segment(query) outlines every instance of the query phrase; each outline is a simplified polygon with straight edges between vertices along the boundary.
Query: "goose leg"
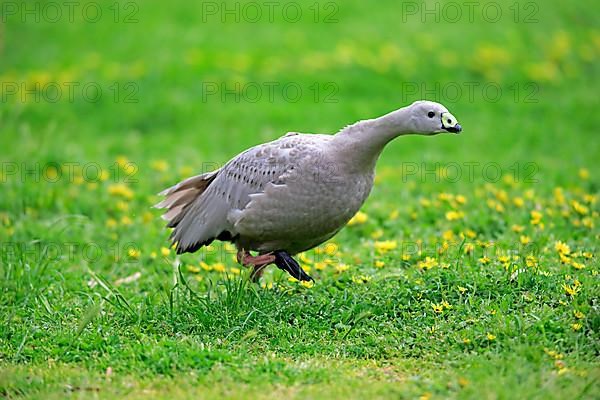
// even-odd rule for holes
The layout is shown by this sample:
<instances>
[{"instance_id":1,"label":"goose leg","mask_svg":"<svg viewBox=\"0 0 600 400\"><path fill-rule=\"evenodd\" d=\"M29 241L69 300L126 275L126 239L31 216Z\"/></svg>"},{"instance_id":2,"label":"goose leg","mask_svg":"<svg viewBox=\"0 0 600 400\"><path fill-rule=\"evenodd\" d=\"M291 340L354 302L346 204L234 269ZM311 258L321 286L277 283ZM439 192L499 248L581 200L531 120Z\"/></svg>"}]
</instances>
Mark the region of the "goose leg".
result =
<instances>
[{"instance_id":1,"label":"goose leg","mask_svg":"<svg viewBox=\"0 0 600 400\"><path fill-rule=\"evenodd\" d=\"M314 279L307 274L301 267L297 261L293 258L285 251L277 251L273 253L275 258L274 262L277 267L289 273L293 277L301 281L314 281Z\"/></svg>"},{"instance_id":2,"label":"goose leg","mask_svg":"<svg viewBox=\"0 0 600 400\"><path fill-rule=\"evenodd\" d=\"M272 264L276 261L276 257L272 253L262 254L257 256L253 256L248 252L243 250L239 250L237 254L237 261L241 264L246 267L253 266L253 271L251 275L252 282L257 282L263 274L264 270L268 265Z\"/></svg>"}]
</instances>

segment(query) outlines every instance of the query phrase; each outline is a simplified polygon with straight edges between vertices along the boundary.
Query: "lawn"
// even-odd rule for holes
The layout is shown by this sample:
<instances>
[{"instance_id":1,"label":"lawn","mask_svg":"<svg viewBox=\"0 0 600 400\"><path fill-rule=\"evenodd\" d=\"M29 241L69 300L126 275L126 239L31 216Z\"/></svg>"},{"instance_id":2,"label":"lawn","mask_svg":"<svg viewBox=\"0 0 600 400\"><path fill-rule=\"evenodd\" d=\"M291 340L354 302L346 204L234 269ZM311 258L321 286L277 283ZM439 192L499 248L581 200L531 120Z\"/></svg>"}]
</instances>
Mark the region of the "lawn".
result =
<instances>
[{"instance_id":1,"label":"lawn","mask_svg":"<svg viewBox=\"0 0 600 400\"><path fill-rule=\"evenodd\" d=\"M495 398L592 399L600 394L599 227L600 152L598 98L600 83L600 2L398 2L393 0L332 2L197 2L173 0L75 2L4 1L0 6L0 322L0 398L405 398L410 399ZM386 148L378 164L376 186L361 212L331 241L298 257L317 282L300 284L272 266L258 285L249 281L249 271L237 265L232 246L216 243L194 254L175 256L155 205L159 191L183 178L216 168L249 146L277 138L289 131L332 133L357 120L375 117L423 98L444 103L465 129L461 135L400 137Z\"/></svg>"}]
</instances>

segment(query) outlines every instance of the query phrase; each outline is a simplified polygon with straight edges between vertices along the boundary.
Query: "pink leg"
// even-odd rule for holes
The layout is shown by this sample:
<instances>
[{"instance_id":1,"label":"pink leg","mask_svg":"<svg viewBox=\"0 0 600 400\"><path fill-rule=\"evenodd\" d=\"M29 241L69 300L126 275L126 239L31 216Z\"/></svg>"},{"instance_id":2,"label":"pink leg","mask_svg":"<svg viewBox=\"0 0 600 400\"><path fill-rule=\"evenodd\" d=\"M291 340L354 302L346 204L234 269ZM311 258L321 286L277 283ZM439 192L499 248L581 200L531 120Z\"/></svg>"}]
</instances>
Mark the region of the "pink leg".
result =
<instances>
[{"instance_id":1,"label":"pink leg","mask_svg":"<svg viewBox=\"0 0 600 400\"><path fill-rule=\"evenodd\" d=\"M253 266L253 271L251 277L254 282L257 282L263 274L265 268L269 265L275 262L275 257L273 254L269 253L257 256L253 256L248 252L243 250L239 250L237 254L237 259L239 263L246 267Z\"/></svg>"}]
</instances>

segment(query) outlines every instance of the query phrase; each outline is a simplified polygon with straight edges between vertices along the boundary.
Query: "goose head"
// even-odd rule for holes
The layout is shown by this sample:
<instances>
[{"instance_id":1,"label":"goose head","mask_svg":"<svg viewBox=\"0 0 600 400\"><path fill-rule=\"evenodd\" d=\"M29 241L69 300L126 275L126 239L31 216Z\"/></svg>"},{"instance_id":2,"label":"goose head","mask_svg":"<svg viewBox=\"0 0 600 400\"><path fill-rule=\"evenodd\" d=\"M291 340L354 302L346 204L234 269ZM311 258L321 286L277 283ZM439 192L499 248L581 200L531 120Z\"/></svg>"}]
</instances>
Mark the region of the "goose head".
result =
<instances>
[{"instance_id":1,"label":"goose head","mask_svg":"<svg viewBox=\"0 0 600 400\"><path fill-rule=\"evenodd\" d=\"M414 133L424 135L436 135L442 133L453 133L458 134L463 130L455 117L450 113L446 107L438 103L429 101L417 101L408 107L408 115L407 128Z\"/></svg>"}]
</instances>

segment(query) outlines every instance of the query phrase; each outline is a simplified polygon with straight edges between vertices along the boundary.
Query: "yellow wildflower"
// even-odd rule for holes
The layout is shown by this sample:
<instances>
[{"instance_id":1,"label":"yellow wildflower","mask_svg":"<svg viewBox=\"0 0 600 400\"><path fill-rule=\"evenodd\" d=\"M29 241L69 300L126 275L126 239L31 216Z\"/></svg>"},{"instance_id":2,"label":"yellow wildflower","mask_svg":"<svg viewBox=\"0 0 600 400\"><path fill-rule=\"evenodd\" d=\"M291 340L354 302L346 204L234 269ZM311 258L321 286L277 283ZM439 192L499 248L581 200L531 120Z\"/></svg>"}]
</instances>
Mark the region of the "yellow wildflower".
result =
<instances>
[{"instance_id":1,"label":"yellow wildflower","mask_svg":"<svg viewBox=\"0 0 600 400\"><path fill-rule=\"evenodd\" d=\"M327 265L325 262L315 262L314 265L315 269L320 271L321 270L325 269Z\"/></svg>"},{"instance_id":2,"label":"yellow wildflower","mask_svg":"<svg viewBox=\"0 0 600 400\"><path fill-rule=\"evenodd\" d=\"M462 211L458 211L452 210L446 212L445 217L448 221L453 221L458 220L464 218L464 214Z\"/></svg>"},{"instance_id":3,"label":"yellow wildflower","mask_svg":"<svg viewBox=\"0 0 600 400\"><path fill-rule=\"evenodd\" d=\"M526 245L532 242L530 237L525 235L521 235L520 238L520 242L522 245Z\"/></svg>"},{"instance_id":4,"label":"yellow wildflower","mask_svg":"<svg viewBox=\"0 0 600 400\"><path fill-rule=\"evenodd\" d=\"M542 213L536 210L532 210L530 213L531 218L530 223L533 225L539 225L541 222L543 215Z\"/></svg>"},{"instance_id":5,"label":"yellow wildflower","mask_svg":"<svg viewBox=\"0 0 600 400\"><path fill-rule=\"evenodd\" d=\"M123 215L120 221L122 225L132 225L133 222L129 216L125 215L124 217Z\"/></svg>"},{"instance_id":6,"label":"yellow wildflower","mask_svg":"<svg viewBox=\"0 0 600 400\"><path fill-rule=\"evenodd\" d=\"M534 268L532 267L537 267L538 263L538 262L537 258L533 255L529 255L527 256L526 257L526 263L527 267Z\"/></svg>"},{"instance_id":7,"label":"yellow wildflower","mask_svg":"<svg viewBox=\"0 0 600 400\"><path fill-rule=\"evenodd\" d=\"M473 243L465 243L463 247L463 253L466 254L472 254L474 250L475 247Z\"/></svg>"},{"instance_id":8,"label":"yellow wildflower","mask_svg":"<svg viewBox=\"0 0 600 400\"><path fill-rule=\"evenodd\" d=\"M424 270L428 270L434 267L438 266L438 261L434 258L427 256L424 260L420 261L417 265L417 267Z\"/></svg>"},{"instance_id":9,"label":"yellow wildflower","mask_svg":"<svg viewBox=\"0 0 600 400\"><path fill-rule=\"evenodd\" d=\"M571 251L569 246L563 242L561 241L556 241L554 247L557 252L566 256L570 255Z\"/></svg>"},{"instance_id":10,"label":"yellow wildflower","mask_svg":"<svg viewBox=\"0 0 600 400\"><path fill-rule=\"evenodd\" d=\"M581 319L585 318L585 314L582 312L578 310L574 310L573 313L575 317L575 318L580 319Z\"/></svg>"},{"instance_id":11,"label":"yellow wildflower","mask_svg":"<svg viewBox=\"0 0 600 400\"><path fill-rule=\"evenodd\" d=\"M519 208L523 207L525 203L524 202L523 198L519 197L515 197L513 200L513 204L517 207Z\"/></svg>"},{"instance_id":12,"label":"yellow wildflower","mask_svg":"<svg viewBox=\"0 0 600 400\"><path fill-rule=\"evenodd\" d=\"M358 211L350 220L348 223L348 226L351 226L363 224L368 220L368 216L365 212Z\"/></svg>"},{"instance_id":13,"label":"yellow wildflower","mask_svg":"<svg viewBox=\"0 0 600 400\"><path fill-rule=\"evenodd\" d=\"M585 269L585 265L583 263L579 263L574 261L571 264L571 266L578 270Z\"/></svg>"},{"instance_id":14,"label":"yellow wildflower","mask_svg":"<svg viewBox=\"0 0 600 400\"><path fill-rule=\"evenodd\" d=\"M376 268L382 268L386 265L385 264L383 261L377 260L376 260L374 264Z\"/></svg>"},{"instance_id":15,"label":"yellow wildflower","mask_svg":"<svg viewBox=\"0 0 600 400\"><path fill-rule=\"evenodd\" d=\"M486 337L488 341L492 341L496 339L496 336L488 332L486 335Z\"/></svg>"},{"instance_id":16,"label":"yellow wildflower","mask_svg":"<svg viewBox=\"0 0 600 400\"><path fill-rule=\"evenodd\" d=\"M572 326L570 327L574 330L572 331L578 331L582 328L582 324L580 323L574 323L570 325Z\"/></svg>"},{"instance_id":17,"label":"yellow wildflower","mask_svg":"<svg viewBox=\"0 0 600 400\"><path fill-rule=\"evenodd\" d=\"M187 271L188 271L192 273L198 273L200 272L200 268L196 266L190 265L189 265L186 267Z\"/></svg>"},{"instance_id":18,"label":"yellow wildflower","mask_svg":"<svg viewBox=\"0 0 600 400\"><path fill-rule=\"evenodd\" d=\"M458 289L461 294L462 294L466 293L468 289L464 287L460 286L458 286Z\"/></svg>"},{"instance_id":19,"label":"yellow wildflower","mask_svg":"<svg viewBox=\"0 0 600 400\"><path fill-rule=\"evenodd\" d=\"M384 235L384 231L380 229L378 229L371 233L370 237L376 240L380 238Z\"/></svg>"},{"instance_id":20,"label":"yellow wildflower","mask_svg":"<svg viewBox=\"0 0 600 400\"><path fill-rule=\"evenodd\" d=\"M572 202L571 200L571 205L574 210L575 211L579 214L582 215L586 215L590 212L589 211L588 207L587 207L575 200L573 200Z\"/></svg>"},{"instance_id":21,"label":"yellow wildflower","mask_svg":"<svg viewBox=\"0 0 600 400\"><path fill-rule=\"evenodd\" d=\"M129 258L134 259L139 259L141 252L139 249L130 248L129 250L128 248L128 253Z\"/></svg>"},{"instance_id":22,"label":"yellow wildflower","mask_svg":"<svg viewBox=\"0 0 600 400\"><path fill-rule=\"evenodd\" d=\"M120 196L128 200L133 198L134 194L132 190L129 187L122 183L117 183L119 184L113 184L108 187L108 193L111 195L116 196Z\"/></svg>"},{"instance_id":23,"label":"yellow wildflower","mask_svg":"<svg viewBox=\"0 0 600 400\"><path fill-rule=\"evenodd\" d=\"M226 268L224 264L219 262L212 265L212 270L216 271L217 272L222 273L226 271Z\"/></svg>"},{"instance_id":24,"label":"yellow wildflower","mask_svg":"<svg viewBox=\"0 0 600 400\"><path fill-rule=\"evenodd\" d=\"M115 219L111 218L108 218L106 222L106 227L109 228L113 228L117 226L117 221Z\"/></svg>"},{"instance_id":25,"label":"yellow wildflower","mask_svg":"<svg viewBox=\"0 0 600 400\"><path fill-rule=\"evenodd\" d=\"M369 282L372 278L364 275L359 275L361 276L353 276L352 279L353 282L359 284L364 284Z\"/></svg>"},{"instance_id":26,"label":"yellow wildflower","mask_svg":"<svg viewBox=\"0 0 600 400\"><path fill-rule=\"evenodd\" d=\"M239 275L241 272L240 268L235 267L231 267L230 270L231 273L235 275Z\"/></svg>"},{"instance_id":27,"label":"yellow wildflower","mask_svg":"<svg viewBox=\"0 0 600 400\"><path fill-rule=\"evenodd\" d=\"M481 264L485 265L489 264L491 260L486 256L484 256L478 259L478 260Z\"/></svg>"},{"instance_id":28,"label":"yellow wildflower","mask_svg":"<svg viewBox=\"0 0 600 400\"><path fill-rule=\"evenodd\" d=\"M170 249L165 247L161 247L160 251L161 255L165 257L169 255L170 253Z\"/></svg>"},{"instance_id":29,"label":"yellow wildflower","mask_svg":"<svg viewBox=\"0 0 600 400\"><path fill-rule=\"evenodd\" d=\"M580 168L578 172L579 178L583 180L588 180L590 175L589 170L585 168Z\"/></svg>"},{"instance_id":30,"label":"yellow wildflower","mask_svg":"<svg viewBox=\"0 0 600 400\"><path fill-rule=\"evenodd\" d=\"M565 284L562 285L562 286L564 290L567 295L573 297L577 295L579 293L580 289L578 285L573 285L573 286Z\"/></svg>"},{"instance_id":31,"label":"yellow wildflower","mask_svg":"<svg viewBox=\"0 0 600 400\"><path fill-rule=\"evenodd\" d=\"M151 162L151 168L156 171L159 172L164 172L168 170L169 168L167 161L163 160L155 160Z\"/></svg>"},{"instance_id":32,"label":"yellow wildflower","mask_svg":"<svg viewBox=\"0 0 600 400\"><path fill-rule=\"evenodd\" d=\"M374 244L375 249L379 252L381 253L385 253L389 251L393 250L397 248L397 241L393 240L389 240L385 241L376 241Z\"/></svg>"},{"instance_id":33,"label":"yellow wildflower","mask_svg":"<svg viewBox=\"0 0 600 400\"><path fill-rule=\"evenodd\" d=\"M523 226L515 224L516 225L512 225L511 230L516 233L520 233L524 231L525 228Z\"/></svg>"},{"instance_id":34,"label":"yellow wildflower","mask_svg":"<svg viewBox=\"0 0 600 400\"><path fill-rule=\"evenodd\" d=\"M301 281L300 284L302 286L309 289L313 287L314 285L314 281Z\"/></svg>"},{"instance_id":35,"label":"yellow wildflower","mask_svg":"<svg viewBox=\"0 0 600 400\"><path fill-rule=\"evenodd\" d=\"M442 304L438 304L432 303L431 306L434 312L437 313L442 313L444 309L444 308Z\"/></svg>"},{"instance_id":36,"label":"yellow wildflower","mask_svg":"<svg viewBox=\"0 0 600 400\"><path fill-rule=\"evenodd\" d=\"M339 264L335 266L336 273L342 273L348 270L349 268L349 266L345 264Z\"/></svg>"}]
</instances>

